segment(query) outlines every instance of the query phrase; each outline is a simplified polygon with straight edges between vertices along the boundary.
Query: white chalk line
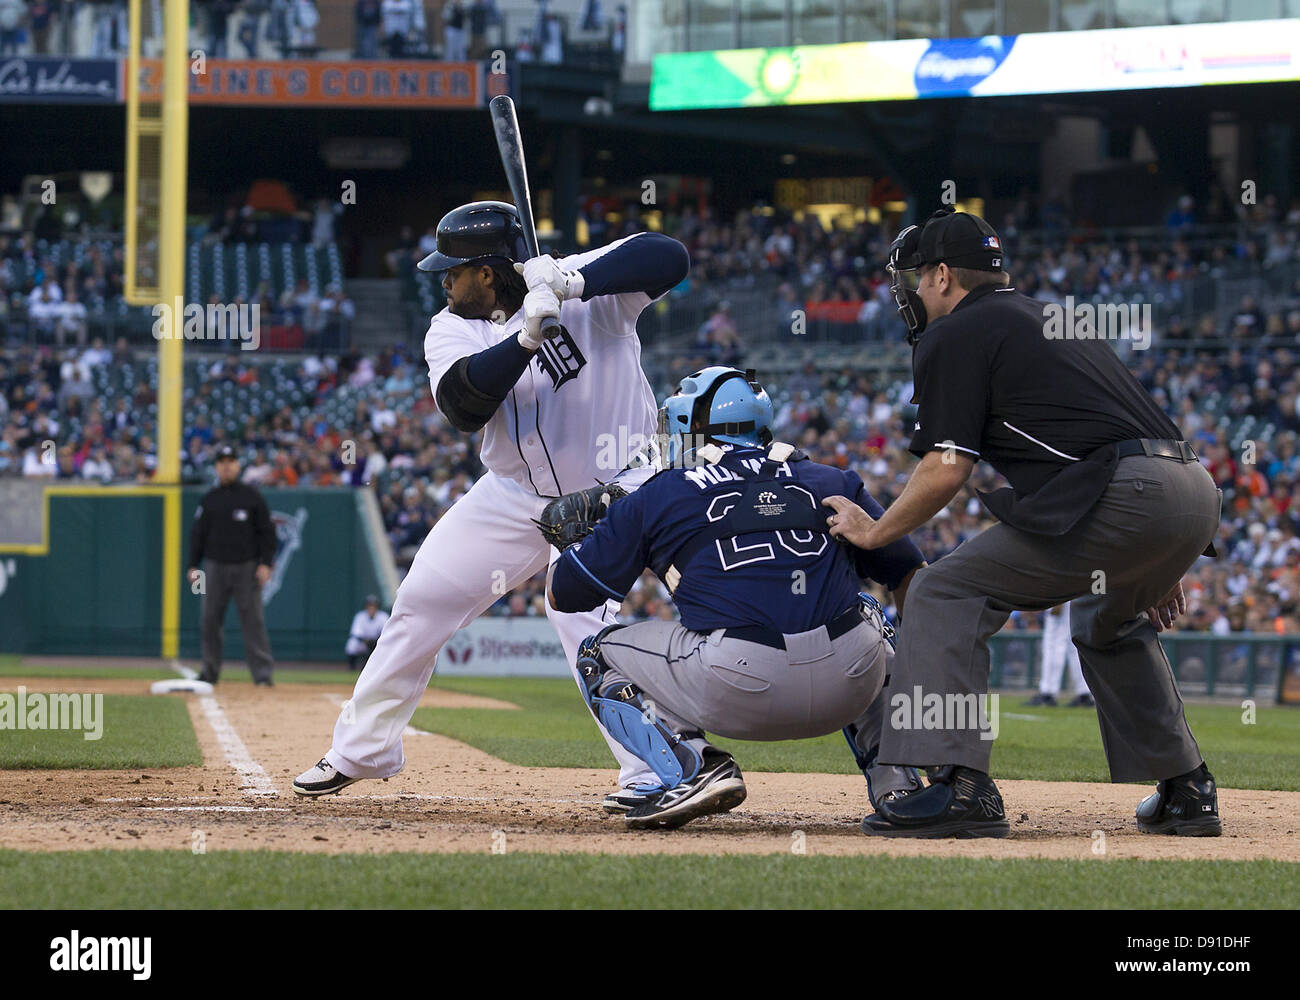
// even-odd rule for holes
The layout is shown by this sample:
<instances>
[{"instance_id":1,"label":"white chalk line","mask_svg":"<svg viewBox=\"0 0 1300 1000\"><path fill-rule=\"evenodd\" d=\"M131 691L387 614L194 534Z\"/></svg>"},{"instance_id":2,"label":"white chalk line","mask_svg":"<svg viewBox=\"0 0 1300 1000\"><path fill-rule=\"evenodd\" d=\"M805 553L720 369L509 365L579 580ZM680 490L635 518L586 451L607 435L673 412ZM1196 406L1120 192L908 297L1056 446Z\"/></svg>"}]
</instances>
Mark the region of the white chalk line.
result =
<instances>
[{"instance_id":1,"label":"white chalk line","mask_svg":"<svg viewBox=\"0 0 1300 1000\"><path fill-rule=\"evenodd\" d=\"M217 805L215 806L163 806L141 807L140 811L207 812L236 812L240 813L255 812L287 812L292 811L286 807L272 807L241 805Z\"/></svg>"},{"instance_id":2,"label":"white chalk line","mask_svg":"<svg viewBox=\"0 0 1300 1000\"><path fill-rule=\"evenodd\" d=\"M169 666L184 679L189 680L195 680L198 676L198 672L192 668L183 664L178 659L172 659Z\"/></svg>"},{"instance_id":3,"label":"white chalk line","mask_svg":"<svg viewBox=\"0 0 1300 1000\"><path fill-rule=\"evenodd\" d=\"M342 696L334 693L325 693L321 696L328 700L337 707L342 708L346 701ZM426 731L420 730L412 726L408 725L403 729L403 736L415 736L430 735Z\"/></svg>"},{"instance_id":4,"label":"white chalk line","mask_svg":"<svg viewBox=\"0 0 1300 1000\"><path fill-rule=\"evenodd\" d=\"M241 780L241 791L248 796L278 796L279 792L261 765L253 759L246 746L231 724L214 695L202 695L198 700L212 728L228 764L237 772Z\"/></svg>"}]
</instances>

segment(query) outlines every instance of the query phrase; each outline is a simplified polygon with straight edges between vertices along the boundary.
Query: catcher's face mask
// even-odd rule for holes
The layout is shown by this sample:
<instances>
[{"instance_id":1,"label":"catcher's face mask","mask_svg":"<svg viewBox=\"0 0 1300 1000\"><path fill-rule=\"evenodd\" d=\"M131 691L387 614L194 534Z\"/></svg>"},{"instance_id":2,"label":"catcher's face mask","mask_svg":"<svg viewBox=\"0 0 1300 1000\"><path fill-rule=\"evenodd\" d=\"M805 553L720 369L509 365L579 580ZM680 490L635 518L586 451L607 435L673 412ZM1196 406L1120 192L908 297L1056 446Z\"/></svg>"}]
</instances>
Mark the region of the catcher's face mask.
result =
<instances>
[{"instance_id":1,"label":"catcher's face mask","mask_svg":"<svg viewBox=\"0 0 1300 1000\"><path fill-rule=\"evenodd\" d=\"M912 346L926 327L928 319L924 304L917 291L920 281L921 257L919 251L922 226L912 225L901 231L891 245L887 268L891 279L890 290L900 316L908 328L907 341Z\"/></svg>"}]
</instances>

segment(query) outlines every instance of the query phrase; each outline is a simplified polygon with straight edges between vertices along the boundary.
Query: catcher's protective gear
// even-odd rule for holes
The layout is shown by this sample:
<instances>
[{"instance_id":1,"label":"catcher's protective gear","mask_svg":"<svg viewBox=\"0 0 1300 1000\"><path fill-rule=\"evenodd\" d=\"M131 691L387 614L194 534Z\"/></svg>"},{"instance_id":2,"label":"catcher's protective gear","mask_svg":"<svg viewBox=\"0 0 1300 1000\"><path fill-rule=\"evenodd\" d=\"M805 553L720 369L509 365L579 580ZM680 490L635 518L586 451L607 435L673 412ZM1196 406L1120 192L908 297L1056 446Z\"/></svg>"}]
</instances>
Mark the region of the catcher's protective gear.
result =
<instances>
[{"instance_id":1,"label":"catcher's protective gear","mask_svg":"<svg viewBox=\"0 0 1300 1000\"><path fill-rule=\"evenodd\" d=\"M582 540L594 530L595 525L607 512L610 504L628 495L627 491L616 484L599 485L565 495L551 502L544 508L540 519L534 521L548 543L563 551Z\"/></svg>"},{"instance_id":2,"label":"catcher's protective gear","mask_svg":"<svg viewBox=\"0 0 1300 1000\"><path fill-rule=\"evenodd\" d=\"M661 785L655 792L673 788L696 777L702 765L702 757L680 734L672 732L655 714L653 702L645 699L640 688L630 682L613 687L604 681L606 666L600 652L600 643L612 632L625 626L613 625L586 639L579 646L576 664L582 683L583 694L592 712L615 740L646 763L660 779ZM601 691L609 685L613 689Z\"/></svg>"},{"instance_id":3,"label":"catcher's protective gear","mask_svg":"<svg viewBox=\"0 0 1300 1000\"><path fill-rule=\"evenodd\" d=\"M684 378L676 392L666 400L660 411L660 436L664 443L666 463L671 466L679 463L706 440L732 444L765 447L772 441L773 406L767 392L758 382L754 371L721 366L711 366Z\"/></svg>"}]
</instances>

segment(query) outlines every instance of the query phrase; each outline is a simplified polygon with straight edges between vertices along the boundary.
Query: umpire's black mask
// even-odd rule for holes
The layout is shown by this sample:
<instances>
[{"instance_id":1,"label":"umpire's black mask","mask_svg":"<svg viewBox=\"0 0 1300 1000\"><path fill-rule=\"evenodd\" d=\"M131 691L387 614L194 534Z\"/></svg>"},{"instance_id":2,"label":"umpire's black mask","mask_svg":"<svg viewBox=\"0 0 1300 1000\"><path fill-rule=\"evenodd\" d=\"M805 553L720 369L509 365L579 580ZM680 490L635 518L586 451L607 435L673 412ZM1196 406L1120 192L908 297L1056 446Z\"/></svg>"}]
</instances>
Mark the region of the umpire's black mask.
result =
<instances>
[{"instance_id":1,"label":"umpire's black mask","mask_svg":"<svg viewBox=\"0 0 1300 1000\"><path fill-rule=\"evenodd\" d=\"M956 213L950 206L933 213L923 225L912 225L902 230L891 245L887 268L891 278L890 290L900 315L908 328L907 341L912 346L927 326L928 319L925 306L917 291L922 268L943 262L951 266L998 272L1003 271L1003 251L995 230L983 218L965 213Z\"/></svg>"}]
</instances>

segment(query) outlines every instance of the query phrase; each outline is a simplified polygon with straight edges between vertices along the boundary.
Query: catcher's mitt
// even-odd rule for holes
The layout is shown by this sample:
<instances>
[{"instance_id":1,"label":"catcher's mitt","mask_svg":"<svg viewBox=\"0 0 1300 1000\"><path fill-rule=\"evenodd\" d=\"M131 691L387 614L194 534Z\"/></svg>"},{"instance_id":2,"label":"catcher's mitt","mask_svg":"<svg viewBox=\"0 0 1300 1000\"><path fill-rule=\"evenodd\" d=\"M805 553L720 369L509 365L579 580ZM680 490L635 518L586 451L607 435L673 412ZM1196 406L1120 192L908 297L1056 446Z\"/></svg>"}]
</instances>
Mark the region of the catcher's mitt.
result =
<instances>
[{"instance_id":1,"label":"catcher's mitt","mask_svg":"<svg viewBox=\"0 0 1300 1000\"><path fill-rule=\"evenodd\" d=\"M550 502L544 509L540 519L534 520L546 541L562 551L581 541L592 532L596 524L606 513L610 504L628 495L627 491L617 484L596 486L564 495Z\"/></svg>"}]
</instances>

